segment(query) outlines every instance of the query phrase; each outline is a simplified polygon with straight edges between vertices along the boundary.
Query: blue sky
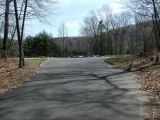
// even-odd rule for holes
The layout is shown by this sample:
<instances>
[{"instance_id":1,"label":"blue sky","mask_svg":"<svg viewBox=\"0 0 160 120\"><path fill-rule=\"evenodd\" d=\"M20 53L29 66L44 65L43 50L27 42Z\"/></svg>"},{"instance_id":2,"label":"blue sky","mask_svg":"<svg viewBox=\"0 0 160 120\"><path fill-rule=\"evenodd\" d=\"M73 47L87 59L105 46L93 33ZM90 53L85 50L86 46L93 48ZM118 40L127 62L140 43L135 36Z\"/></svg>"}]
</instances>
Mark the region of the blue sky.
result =
<instances>
[{"instance_id":1,"label":"blue sky","mask_svg":"<svg viewBox=\"0 0 160 120\"><path fill-rule=\"evenodd\" d=\"M61 23L64 22L68 31L68 36L79 36L80 34L80 27L82 23L85 16L92 10L97 10L101 8L102 8L103 5L107 5L111 7L115 13L120 11L122 10L122 6L120 0L57 0L58 3L52 6L54 13L55 14L50 17L50 16L47 18L50 23L52 24L49 24L41 23L37 20L28 21L26 26L26 34L24 35L34 35L44 30L45 31L52 34L55 37L59 36L58 35L58 28Z\"/></svg>"}]
</instances>

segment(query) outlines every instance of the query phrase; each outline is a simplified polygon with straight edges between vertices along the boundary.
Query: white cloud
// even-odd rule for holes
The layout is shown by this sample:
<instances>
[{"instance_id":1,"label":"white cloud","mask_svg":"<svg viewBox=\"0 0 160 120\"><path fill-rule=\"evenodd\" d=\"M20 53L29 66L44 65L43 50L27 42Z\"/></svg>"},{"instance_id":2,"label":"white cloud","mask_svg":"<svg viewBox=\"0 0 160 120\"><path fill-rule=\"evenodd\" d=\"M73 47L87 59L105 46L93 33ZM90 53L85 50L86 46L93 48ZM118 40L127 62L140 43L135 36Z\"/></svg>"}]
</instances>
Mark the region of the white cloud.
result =
<instances>
[{"instance_id":1,"label":"white cloud","mask_svg":"<svg viewBox=\"0 0 160 120\"><path fill-rule=\"evenodd\" d=\"M122 12L126 10L125 9L124 5L123 5L119 3L114 3L110 5L111 9L112 9L113 13L117 14Z\"/></svg>"},{"instance_id":2,"label":"white cloud","mask_svg":"<svg viewBox=\"0 0 160 120\"><path fill-rule=\"evenodd\" d=\"M81 25L79 21L70 21L72 22L67 22L66 24L67 28L77 28L77 30L80 26Z\"/></svg>"},{"instance_id":3,"label":"white cloud","mask_svg":"<svg viewBox=\"0 0 160 120\"><path fill-rule=\"evenodd\" d=\"M56 25L54 27L52 26L45 25L35 20L36 21L28 22L27 20L26 24L31 27L25 29L29 29L30 32L27 34L31 34L36 33L43 30L44 29L48 32L54 33L56 34L57 32L58 26L62 20L63 21L64 21L69 32L69 35L78 35L80 27L81 27L81 22L83 22L83 20L82 20L87 14L90 10L95 10L95 11L101 8L102 6L107 4L109 6L113 9L113 13L117 13L117 14L123 11L124 11L124 7L120 1L122 0L52 0L58 2L56 11L56 15L54 19L53 17L53 21L52 24ZM48 17L47 19L52 19L52 18ZM103 15L105 14L101 13L103 17Z\"/></svg>"},{"instance_id":4,"label":"white cloud","mask_svg":"<svg viewBox=\"0 0 160 120\"><path fill-rule=\"evenodd\" d=\"M92 8L92 6L99 5L99 4L103 5L107 4L109 7L110 5L110 7L113 11L113 13L120 13L124 11L125 11L125 9L124 5L123 5L121 0L112 0L108 1L102 0L57 0L59 3L60 7L65 7L75 5L73 6L82 5L80 6L85 5L89 5L87 6ZM95 9L97 9L96 7Z\"/></svg>"},{"instance_id":5,"label":"white cloud","mask_svg":"<svg viewBox=\"0 0 160 120\"><path fill-rule=\"evenodd\" d=\"M61 7L68 6L81 4L82 5L93 5L98 4L96 5L100 4L104 4L109 3L104 0L57 0L57 1Z\"/></svg>"}]
</instances>

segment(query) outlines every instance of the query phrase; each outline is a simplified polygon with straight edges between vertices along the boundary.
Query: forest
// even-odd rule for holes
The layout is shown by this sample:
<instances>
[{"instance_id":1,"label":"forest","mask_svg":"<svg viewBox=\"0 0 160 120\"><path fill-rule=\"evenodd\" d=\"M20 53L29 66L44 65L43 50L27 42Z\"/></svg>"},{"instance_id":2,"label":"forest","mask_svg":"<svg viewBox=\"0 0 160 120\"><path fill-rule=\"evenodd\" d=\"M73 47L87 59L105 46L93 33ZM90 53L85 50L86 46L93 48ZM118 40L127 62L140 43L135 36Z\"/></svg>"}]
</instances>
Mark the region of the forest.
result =
<instances>
[{"instance_id":1,"label":"forest","mask_svg":"<svg viewBox=\"0 0 160 120\"><path fill-rule=\"evenodd\" d=\"M153 0L143 1L133 0L124 2L125 10L117 14L112 12L112 10L109 6L105 5L99 10L93 10L85 17L81 26L80 32L82 37L78 36L73 38L74 37L67 36L67 31L64 24L60 25L59 32L60 37L56 38L46 32L42 32L34 36L24 36L25 23L27 19L33 19L37 18L43 21L48 14L46 13L48 12L45 8L46 5L44 0L38 2L34 1L25 0L22 2L15 0L7 1L1 1L1 24L1 38L1 58L7 58L7 56L18 55L20 59L19 67L23 67L24 63L24 56L31 57L47 56L50 57L73 57L79 55L88 56L92 56L96 55L103 56L107 55L144 54L153 51L160 50L160 46L159 9L159 2ZM14 19L15 23L10 19ZM55 5L54 1L52 4ZM36 6L31 6L34 4Z\"/></svg>"}]
</instances>

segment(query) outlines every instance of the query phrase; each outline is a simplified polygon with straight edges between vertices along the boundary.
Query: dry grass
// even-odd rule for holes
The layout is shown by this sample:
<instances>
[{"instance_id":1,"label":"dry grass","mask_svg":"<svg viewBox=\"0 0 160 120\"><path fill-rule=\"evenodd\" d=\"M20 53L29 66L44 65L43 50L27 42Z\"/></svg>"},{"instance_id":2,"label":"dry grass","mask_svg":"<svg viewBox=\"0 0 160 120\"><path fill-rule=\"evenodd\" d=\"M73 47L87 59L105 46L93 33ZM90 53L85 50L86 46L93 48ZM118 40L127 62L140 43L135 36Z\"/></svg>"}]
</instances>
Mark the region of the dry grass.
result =
<instances>
[{"instance_id":1,"label":"dry grass","mask_svg":"<svg viewBox=\"0 0 160 120\"><path fill-rule=\"evenodd\" d=\"M147 111L150 116L149 120L160 120L160 64L154 64L154 61L150 61L152 60L150 59L153 58L155 59L157 55L160 55L160 53L155 53L150 56L142 57L136 57L138 58L132 57L128 57L122 56L122 59L120 56L115 59L116 58L113 58L106 61L108 61L114 65L114 67L123 69L127 69L130 64L133 63L132 70L136 75L137 73L137 80L140 85L141 85L141 89L150 93L151 93L151 95L149 99L150 100L150 104L147 107ZM120 62L115 62L118 61Z\"/></svg>"},{"instance_id":2,"label":"dry grass","mask_svg":"<svg viewBox=\"0 0 160 120\"><path fill-rule=\"evenodd\" d=\"M26 59L25 64L26 62L26 68L33 69L39 68L41 63L47 59L45 58L36 58L32 59Z\"/></svg>"},{"instance_id":3,"label":"dry grass","mask_svg":"<svg viewBox=\"0 0 160 120\"><path fill-rule=\"evenodd\" d=\"M105 61L113 65L113 67L115 67L115 68L122 68L123 69L128 67L128 64L126 64L126 61L128 63L128 59L130 59L131 56L130 55L116 55L116 56L110 56L110 58ZM124 64L125 63L125 64Z\"/></svg>"},{"instance_id":4,"label":"dry grass","mask_svg":"<svg viewBox=\"0 0 160 120\"><path fill-rule=\"evenodd\" d=\"M150 100L150 104L147 107L147 111L151 117L150 119L153 120L160 120L160 71L159 73L160 69L160 65L153 65L155 66L151 66L145 69L142 70L144 71L138 71L135 73L139 76L137 77L138 83L142 84L141 85L141 89L150 93L151 93L151 95L149 99Z\"/></svg>"},{"instance_id":5,"label":"dry grass","mask_svg":"<svg viewBox=\"0 0 160 120\"><path fill-rule=\"evenodd\" d=\"M18 61L14 59L8 59L7 61L1 60L0 63L0 95L3 95L20 86L25 82L31 79L36 72L36 70L39 66L45 59L30 59L26 61L26 68L22 69L19 69L18 66Z\"/></svg>"}]
</instances>

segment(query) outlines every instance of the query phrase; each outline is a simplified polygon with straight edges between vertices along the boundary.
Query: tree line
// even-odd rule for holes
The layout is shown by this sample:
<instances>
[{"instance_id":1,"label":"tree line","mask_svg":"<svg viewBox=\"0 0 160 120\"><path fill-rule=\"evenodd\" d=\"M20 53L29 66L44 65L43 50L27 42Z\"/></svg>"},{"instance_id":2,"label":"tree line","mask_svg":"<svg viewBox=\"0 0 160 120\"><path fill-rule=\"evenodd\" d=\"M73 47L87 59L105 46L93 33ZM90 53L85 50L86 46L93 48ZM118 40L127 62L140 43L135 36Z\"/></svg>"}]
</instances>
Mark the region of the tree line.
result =
<instances>
[{"instance_id":1,"label":"tree line","mask_svg":"<svg viewBox=\"0 0 160 120\"><path fill-rule=\"evenodd\" d=\"M53 37L49 34L43 31L43 32L40 33L34 36L30 36L26 37L25 41L24 42L24 52L25 56L32 57L65 57L72 56L72 51L71 51L66 47L64 47L64 45L57 44L57 43Z\"/></svg>"},{"instance_id":2,"label":"tree line","mask_svg":"<svg viewBox=\"0 0 160 120\"><path fill-rule=\"evenodd\" d=\"M61 56L65 57L83 54L86 56L99 55L112 55L135 54L140 53L144 54L153 50L160 50L160 2L157 0L123 0L127 9L122 12L117 14L113 13L112 9L107 6L105 6L98 11L91 11L85 18L82 25L81 30L83 40L79 40L77 41L66 39L67 32L64 24L61 25L58 31L60 36L57 41L54 41L52 36L44 32L39 34L35 36L28 36L24 42L25 25L28 19L30 20L37 19L41 21L45 21L46 16L50 14L49 7L52 1L48 0L0 0L0 35L3 36L0 40L1 58L6 59L10 50L12 49L12 45L15 44L14 39L17 39L19 62L19 67L21 68L25 66L24 60L24 56L44 56L57 57ZM80 49L82 50L75 49L75 46ZM52 2L53 5L55 2Z\"/></svg>"},{"instance_id":3,"label":"tree line","mask_svg":"<svg viewBox=\"0 0 160 120\"><path fill-rule=\"evenodd\" d=\"M62 38L62 37L55 38L50 34L49 34L44 31L41 32L33 36L28 36L24 39L23 48L25 57L72 57L80 55L84 55L83 52L84 47L82 47L85 43L82 41L86 41L85 38L75 37L77 38L67 37ZM19 53L18 50L18 45L16 44L17 40L13 41L12 45L10 49L7 54L8 54L9 57L17 57ZM2 39L0 36L0 48L2 48Z\"/></svg>"},{"instance_id":4,"label":"tree line","mask_svg":"<svg viewBox=\"0 0 160 120\"><path fill-rule=\"evenodd\" d=\"M104 55L108 54L110 55L121 54L119 55L126 54L131 54L144 53L149 52L153 50L160 50L160 45L159 47L160 39L160 29L159 27L160 21L159 17L160 13L160 2L159 2L155 0L129 0L128 2L124 2L127 9L122 12L117 14L112 12L112 9L107 6L102 6L104 7L100 9L102 10L95 11L91 11L85 18L82 25L81 30L82 35L86 36L86 37L90 38L90 47L92 54L99 55Z\"/></svg>"}]
</instances>

